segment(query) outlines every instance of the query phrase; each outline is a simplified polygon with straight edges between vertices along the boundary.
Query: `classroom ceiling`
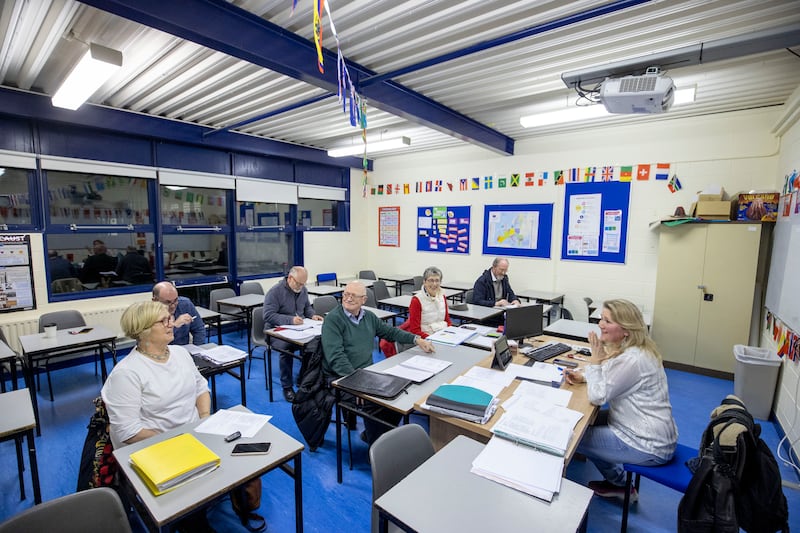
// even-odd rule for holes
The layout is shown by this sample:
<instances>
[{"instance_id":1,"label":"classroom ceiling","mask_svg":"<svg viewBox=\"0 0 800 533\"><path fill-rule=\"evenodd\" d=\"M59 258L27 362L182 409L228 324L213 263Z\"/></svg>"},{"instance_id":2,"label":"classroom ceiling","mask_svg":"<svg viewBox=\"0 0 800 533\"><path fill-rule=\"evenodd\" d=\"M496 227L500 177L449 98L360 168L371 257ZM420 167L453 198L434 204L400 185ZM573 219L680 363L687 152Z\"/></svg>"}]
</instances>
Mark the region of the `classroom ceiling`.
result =
<instances>
[{"instance_id":1,"label":"classroom ceiling","mask_svg":"<svg viewBox=\"0 0 800 533\"><path fill-rule=\"evenodd\" d=\"M367 102L368 139L408 136L412 144L400 151L421 151L473 144L496 153L512 154L515 141L602 124L639 123L781 105L800 84L800 0L582 0L567 2L560 0L330 0L322 19L325 75L317 71L313 40L313 0L298 0L293 13L292 0L186 0L0 0L0 88L50 96L91 42L122 51L123 67L89 99L92 104L323 150L358 142L360 135L336 98L336 43L329 24L331 16L351 74ZM641 64L673 50L744 38L789 27L789 35L753 54L744 44L727 47L722 59L704 57L701 64L665 68L679 89L696 86L696 102L659 115L620 115L573 124L527 129L520 126L520 116L575 105L578 95L561 80L561 74L620 62ZM201 139L213 144L214 133Z\"/></svg>"}]
</instances>

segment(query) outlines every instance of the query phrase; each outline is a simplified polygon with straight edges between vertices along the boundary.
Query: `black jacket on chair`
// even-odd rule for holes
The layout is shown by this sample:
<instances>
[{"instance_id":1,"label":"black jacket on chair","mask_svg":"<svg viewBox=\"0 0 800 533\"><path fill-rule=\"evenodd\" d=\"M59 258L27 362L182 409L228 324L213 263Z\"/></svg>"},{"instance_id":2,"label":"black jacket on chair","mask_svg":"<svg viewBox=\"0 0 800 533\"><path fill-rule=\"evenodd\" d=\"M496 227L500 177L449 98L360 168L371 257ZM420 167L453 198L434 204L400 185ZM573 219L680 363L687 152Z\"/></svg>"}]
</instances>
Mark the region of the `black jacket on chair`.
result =
<instances>
[{"instance_id":1,"label":"black jacket on chair","mask_svg":"<svg viewBox=\"0 0 800 533\"><path fill-rule=\"evenodd\" d=\"M305 346L297 391L292 407L292 414L311 451L316 450L324 441L325 434L330 423L332 411L335 399L328 387L322 369L323 350L320 338L316 338Z\"/></svg>"},{"instance_id":2,"label":"black jacket on chair","mask_svg":"<svg viewBox=\"0 0 800 533\"><path fill-rule=\"evenodd\" d=\"M494 291L491 269L487 269L483 273L474 283L472 303L478 305L489 307L493 307L496 301ZM506 274L501 281L502 289L502 298L507 300L508 302L512 302L518 299L511 288L508 276Z\"/></svg>"}]
</instances>

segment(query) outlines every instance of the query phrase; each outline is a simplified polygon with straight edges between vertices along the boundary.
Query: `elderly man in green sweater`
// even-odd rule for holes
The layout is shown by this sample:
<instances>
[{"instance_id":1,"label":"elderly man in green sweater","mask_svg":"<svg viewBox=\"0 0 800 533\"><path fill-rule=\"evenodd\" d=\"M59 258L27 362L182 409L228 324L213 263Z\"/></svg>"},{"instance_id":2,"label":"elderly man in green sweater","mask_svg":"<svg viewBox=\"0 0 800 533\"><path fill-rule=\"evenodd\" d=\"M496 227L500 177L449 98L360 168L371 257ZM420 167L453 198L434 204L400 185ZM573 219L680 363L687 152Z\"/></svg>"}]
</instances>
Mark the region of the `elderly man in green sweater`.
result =
<instances>
[{"instance_id":1,"label":"elderly man in green sweater","mask_svg":"<svg viewBox=\"0 0 800 533\"><path fill-rule=\"evenodd\" d=\"M373 363L372 356L375 336L391 341L397 341L408 344L414 343L425 352L429 353L434 351L432 343L414 334L388 325L371 312L362 308L366 298L366 288L361 282L351 282L344 289L341 306L328 313L324 321L322 331L322 342L324 351L323 370L326 377L330 380L345 376L357 369L367 367ZM363 407L365 411L395 426L400 422L401 414L373 404L368 404ZM388 431L389 427L368 418L364 418L366 431L360 436L370 445L383 433Z\"/></svg>"}]
</instances>

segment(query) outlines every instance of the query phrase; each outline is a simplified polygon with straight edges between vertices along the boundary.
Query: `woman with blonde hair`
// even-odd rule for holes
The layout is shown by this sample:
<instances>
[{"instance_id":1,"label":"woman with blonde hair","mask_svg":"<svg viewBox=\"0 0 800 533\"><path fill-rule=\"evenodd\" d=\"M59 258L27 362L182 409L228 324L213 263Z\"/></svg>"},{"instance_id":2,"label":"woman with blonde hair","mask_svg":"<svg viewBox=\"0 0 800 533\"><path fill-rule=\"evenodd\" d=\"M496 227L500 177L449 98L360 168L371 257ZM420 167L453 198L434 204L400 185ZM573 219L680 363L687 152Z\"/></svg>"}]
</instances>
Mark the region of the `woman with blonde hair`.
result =
<instances>
[{"instance_id":1,"label":"woman with blonde hair","mask_svg":"<svg viewBox=\"0 0 800 533\"><path fill-rule=\"evenodd\" d=\"M589 401L595 405L609 404L609 410L600 412L594 425L588 428L576 451L591 460L604 476L604 480L590 482L589 487L600 497L624 497L625 475L622 464L658 465L668 462L674 454L678 435L671 409L667 380L657 346L649 336L641 312L632 302L619 299L604 302L600 323L601 336L590 331L589 337L592 353L592 363L582 371L566 371L566 380L571 384L586 382Z\"/></svg>"}]
</instances>

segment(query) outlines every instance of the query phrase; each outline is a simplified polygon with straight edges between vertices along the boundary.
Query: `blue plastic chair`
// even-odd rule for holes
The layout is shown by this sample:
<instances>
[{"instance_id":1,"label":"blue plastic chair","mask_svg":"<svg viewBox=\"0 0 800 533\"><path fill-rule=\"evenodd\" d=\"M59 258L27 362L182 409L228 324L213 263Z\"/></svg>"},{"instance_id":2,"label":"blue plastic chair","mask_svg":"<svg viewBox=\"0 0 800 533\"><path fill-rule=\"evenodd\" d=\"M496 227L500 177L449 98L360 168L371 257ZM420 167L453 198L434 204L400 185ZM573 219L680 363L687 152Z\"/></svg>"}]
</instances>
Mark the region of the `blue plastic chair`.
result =
<instances>
[{"instance_id":1,"label":"blue plastic chair","mask_svg":"<svg viewBox=\"0 0 800 533\"><path fill-rule=\"evenodd\" d=\"M634 485L638 492L641 476L673 489L684 494L693 475L686 465L687 461L698 456L698 449L678 444L674 455L671 461L662 465L654 466L645 466L625 463L622 468L627 472L625 497L624 498L621 532L625 533L627 529L627 524L633 473L636 475Z\"/></svg>"},{"instance_id":2,"label":"blue plastic chair","mask_svg":"<svg viewBox=\"0 0 800 533\"><path fill-rule=\"evenodd\" d=\"M338 285L338 282L336 273L320 273L322 274L317 274L316 279L316 285L331 284L335 286Z\"/></svg>"}]
</instances>

